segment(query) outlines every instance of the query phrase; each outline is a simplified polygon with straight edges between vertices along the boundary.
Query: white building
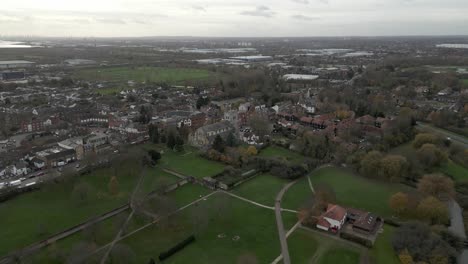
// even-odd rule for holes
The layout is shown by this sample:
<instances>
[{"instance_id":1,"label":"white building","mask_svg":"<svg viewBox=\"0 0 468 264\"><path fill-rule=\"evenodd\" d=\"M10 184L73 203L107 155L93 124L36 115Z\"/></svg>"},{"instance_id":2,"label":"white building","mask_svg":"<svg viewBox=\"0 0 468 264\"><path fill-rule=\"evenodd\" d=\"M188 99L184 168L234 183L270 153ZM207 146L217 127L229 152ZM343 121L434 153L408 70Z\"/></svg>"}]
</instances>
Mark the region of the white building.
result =
<instances>
[{"instance_id":1,"label":"white building","mask_svg":"<svg viewBox=\"0 0 468 264\"><path fill-rule=\"evenodd\" d=\"M332 204L328 204L327 211L319 217L316 227L321 230L328 231L336 232L340 230L344 224L346 219L347 213L346 209L340 206Z\"/></svg>"}]
</instances>

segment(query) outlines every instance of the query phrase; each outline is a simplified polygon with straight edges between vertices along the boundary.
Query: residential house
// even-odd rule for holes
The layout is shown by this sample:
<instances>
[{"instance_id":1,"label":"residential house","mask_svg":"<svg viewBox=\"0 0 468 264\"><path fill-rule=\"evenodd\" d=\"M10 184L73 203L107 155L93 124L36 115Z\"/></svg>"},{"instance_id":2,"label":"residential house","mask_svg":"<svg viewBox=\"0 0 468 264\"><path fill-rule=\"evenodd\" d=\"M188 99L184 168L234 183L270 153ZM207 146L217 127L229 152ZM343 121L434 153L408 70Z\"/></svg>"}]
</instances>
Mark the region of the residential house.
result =
<instances>
[{"instance_id":1,"label":"residential house","mask_svg":"<svg viewBox=\"0 0 468 264\"><path fill-rule=\"evenodd\" d=\"M383 223L383 220L375 214L368 212L352 208L348 208L347 211L348 212L347 217L349 222L352 226L353 231L363 234L367 235L371 234L375 234Z\"/></svg>"},{"instance_id":2,"label":"residential house","mask_svg":"<svg viewBox=\"0 0 468 264\"><path fill-rule=\"evenodd\" d=\"M318 219L316 226L319 229L326 231L338 232L343 226L346 220L347 214L347 213L346 209L338 205L332 204L328 204L327 209Z\"/></svg>"}]
</instances>

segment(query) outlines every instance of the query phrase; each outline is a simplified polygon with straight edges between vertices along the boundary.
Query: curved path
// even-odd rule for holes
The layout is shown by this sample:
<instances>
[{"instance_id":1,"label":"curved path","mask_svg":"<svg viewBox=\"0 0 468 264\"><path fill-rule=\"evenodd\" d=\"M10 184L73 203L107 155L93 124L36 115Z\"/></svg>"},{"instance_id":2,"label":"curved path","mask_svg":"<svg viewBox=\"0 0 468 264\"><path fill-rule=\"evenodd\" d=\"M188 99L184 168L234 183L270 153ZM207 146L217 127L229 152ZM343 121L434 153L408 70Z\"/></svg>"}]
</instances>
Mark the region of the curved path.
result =
<instances>
[{"instance_id":1,"label":"curved path","mask_svg":"<svg viewBox=\"0 0 468 264\"><path fill-rule=\"evenodd\" d=\"M296 180L284 186L283 188L278 194L276 198L275 205L275 211L276 219L281 246L281 250L284 264L291 264L290 257L287 243L287 239L285 231L281 213L282 212L281 208L281 204L282 198L286 191L293 185L298 181Z\"/></svg>"}]
</instances>

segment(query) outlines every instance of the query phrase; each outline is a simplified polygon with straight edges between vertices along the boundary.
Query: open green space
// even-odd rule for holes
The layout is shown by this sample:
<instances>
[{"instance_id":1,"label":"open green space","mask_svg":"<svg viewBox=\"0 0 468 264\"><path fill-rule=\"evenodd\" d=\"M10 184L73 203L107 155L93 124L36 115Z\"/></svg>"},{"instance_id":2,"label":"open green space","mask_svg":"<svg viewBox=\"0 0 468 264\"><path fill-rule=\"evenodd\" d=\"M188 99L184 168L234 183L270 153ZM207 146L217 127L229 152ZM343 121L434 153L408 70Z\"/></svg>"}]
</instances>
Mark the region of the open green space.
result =
<instances>
[{"instance_id":1,"label":"open green space","mask_svg":"<svg viewBox=\"0 0 468 264\"><path fill-rule=\"evenodd\" d=\"M322 243L321 239L317 237L317 235L308 231L302 229L298 229L292 233L288 238L288 245L291 261L291 263L303 263L305 264L312 263L315 254Z\"/></svg>"},{"instance_id":2,"label":"open green space","mask_svg":"<svg viewBox=\"0 0 468 264\"><path fill-rule=\"evenodd\" d=\"M147 149L155 149L161 151L163 151L161 160L157 163L163 168L166 168L188 176L193 176L197 178L201 178L216 175L224 170L224 165L220 163L206 159L200 156L195 148L184 146L185 150L180 153L166 148L160 145L147 144L145 147Z\"/></svg>"},{"instance_id":3,"label":"open green space","mask_svg":"<svg viewBox=\"0 0 468 264\"><path fill-rule=\"evenodd\" d=\"M331 167L318 170L310 176L315 190L321 186L319 185L325 185L333 189L336 195L337 203L341 205L369 211L380 215L384 217L388 217L392 215L391 209L389 207L388 203L389 199L394 193L402 191L410 191L410 188L400 184L393 184L385 182L380 182L368 179L354 174L346 170Z\"/></svg>"},{"instance_id":4,"label":"open green space","mask_svg":"<svg viewBox=\"0 0 468 264\"><path fill-rule=\"evenodd\" d=\"M288 181L272 175L268 174L262 174L256 176L248 181L243 183L237 187L232 191L235 194L248 199L256 202L262 204L269 206L274 206L276 196Z\"/></svg>"},{"instance_id":5,"label":"open green space","mask_svg":"<svg viewBox=\"0 0 468 264\"><path fill-rule=\"evenodd\" d=\"M291 259L291 263L307 264L311 263L330 264L340 263L341 264L358 264L360 260L360 250L357 246L336 240L309 230L297 229L288 239L288 246Z\"/></svg>"},{"instance_id":6,"label":"open green space","mask_svg":"<svg viewBox=\"0 0 468 264\"><path fill-rule=\"evenodd\" d=\"M71 259L71 255L73 254L74 248L79 248L81 244L92 244L96 248L104 245L113 240L122 224L129 215L129 210L118 215L98 223L89 228L59 241L43 249L36 253L29 256L25 259L26 263L55 264L59 264L64 262L64 259Z\"/></svg>"},{"instance_id":7,"label":"open green space","mask_svg":"<svg viewBox=\"0 0 468 264\"><path fill-rule=\"evenodd\" d=\"M281 158L288 161L295 163L301 163L305 158L305 157L298 153L278 146L270 146L260 151L259 156L266 157L270 157Z\"/></svg>"},{"instance_id":8,"label":"open green space","mask_svg":"<svg viewBox=\"0 0 468 264\"><path fill-rule=\"evenodd\" d=\"M178 214L171 219L171 225L154 225L120 242L127 246L136 254L131 263L147 263L151 257L156 259L160 253L169 249L182 240L193 234L195 235L196 241L167 259L164 263L193 263L194 259L198 263L237 263L238 259L243 256L254 258L260 263L269 263L280 254L279 243L277 236L275 217L272 210L257 207L224 194L218 193Z\"/></svg>"},{"instance_id":9,"label":"open green space","mask_svg":"<svg viewBox=\"0 0 468 264\"><path fill-rule=\"evenodd\" d=\"M37 191L26 193L0 204L0 225L5 226L0 231L0 237L9 238L0 240L0 255L4 255L12 251L23 247L90 219L127 203L130 194L136 184L139 175L135 174L136 168L132 168L131 164L126 164L117 172L111 168L101 169L87 175L70 178L61 183L51 184ZM118 194L111 196L108 186L111 176L116 176L118 184Z\"/></svg>"},{"instance_id":10,"label":"open green space","mask_svg":"<svg viewBox=\"0 0 468 264\"><path fill-rule=\"evenodd\" d=\"M440 167L440 171L449 176L455 181L458 182L463 181L467 181L468 179L468 169L450 160L448 162Z\"/></svg>"},{"instance_id":11,"label":"open green space","mask_svg":"<svg viewBox=\"0 0 468 264\"><path fill-rule=\"evenodd\" d=\"M306 176L297 181L294 185L290 187L283 197L282 204L283 207L295 210L297 210L305 206L310 205L313 197L313 193L310 187Z\"/></svg>"},{"instance_id":12,"label":"open green space","mask_svg":"<svg viewBox=\"0 0 468 264\"><path fill-rule=\"evenodd\" d=\"M466 85L468 86L468 79L463 79L462 82Z\"/></svg>"},{"instance_id":13,"label":"open green space","mask_svg":"<svg viewBox=\"0 0 468 264\"><path fill-rule=\"evenodd\" d=\"M121 214L105 220L92 226L92 227L77 233L64 239L59 241L52 246L50 246L28 257L27 260L33 263L45 263L43 264L63 263L63 259L68 259L72 256L74 248L79 248L81 243L90 244L96 249L109 243L112 241L127 217L130 211L126 211ZM182 207L198 199L202 196L208 195L210 191L198 185L187 184L168 194L168 195L175 203L178 208ZM142 218L135 214L126 227L126 233L131 232L149 223L149 219L145 218Z\"/></svg>"},{"instance_id":14,"label":"open green space","mask_svg":"<svg viewBox=\"0 0 468 264\"><path fill-rule=\"evenodd\" d=\"M384 225L384 233L380 234L372 249L370 251L370 256L374 261L375 263L384 264L399 264L400 262L393 248L391 243L393 234L396 228L388 225Z\"/></svg>"},{"instance_id":15,"label":"open green space","mask_svg":"<svg viewBox=\"0 0 468 264\"><path fill-rule=\"evenodd\" d=\"M96 81L126 82L131 80L138 82L164 82L172 85L177 84L184 84L191 81L204 81L216 78L216 74L207 70L191 68L174 68L152 67L110 67L108 68L104 68L84 69L76 71L73 75L76 78L85 80Z\"/></svg>"},{"instance_id":16,"label":"open green space","mask_svg":"<svg viewBox=\"0 0 468 264\"><path fill-rule=\"evenodd\" d=\"M181 179L177 177L162 170L160 167L156 166L155 168L151 168L146 171L145 170L145 175L142 183L140 187L143 192L147 193L158 188L162 186L167 186L176 183L181 180Z\"/></svg>"},{"instance_id":17,"label":"open green space","mask_svg":"<svg viewBox=\"0 0 468 264\"><path fill-rule=\"evenodd\" d=\"M334 249L330 249L323 254L319 260L319 264L334 264L338 263L345 264L359 264L360 262L360 255L357 251L345 248L332 248Z\"/></svg>"}]
</instances>

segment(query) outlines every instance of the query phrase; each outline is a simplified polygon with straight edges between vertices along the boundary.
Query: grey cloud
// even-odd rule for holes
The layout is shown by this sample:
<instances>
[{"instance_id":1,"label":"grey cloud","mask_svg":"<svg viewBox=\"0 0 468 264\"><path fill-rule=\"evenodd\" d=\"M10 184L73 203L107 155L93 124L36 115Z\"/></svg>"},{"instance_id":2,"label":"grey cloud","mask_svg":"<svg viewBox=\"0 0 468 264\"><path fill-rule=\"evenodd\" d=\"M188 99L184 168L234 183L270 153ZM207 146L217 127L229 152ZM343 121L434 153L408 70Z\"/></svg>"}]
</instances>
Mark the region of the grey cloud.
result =
<instances>
[{"instance_id":1,"label":"grey cloud","mask_svg":"<svg viewBox=\"0 0 468 264\"><path fill-rule=\"evenodd\" d=\"M127 24L127 22L126 21L122 19L112 18L95 18L96 21L100 23L109 24Z\"/></svg>"},{"instance_id":2,"label":"grey cloud","mask_svg":"<svg viewBox=\"0 0 468 264\"><path fill-rule=\"evenodd\" d=\"M246 11L244 11L240 13L241 15L252 16L267 17L271 17L275 15L275 11L274 13L269 7L262 5L261 6L257 6L254 10Z\"/></svg>"},{"instance_id":3,"label":"grey cloud","mask_svg":"<svg viewBox=\"0 0 468 264\"><path fill-rule=\"evenodd\" d=\"M299 14L298 14L296 15L292 15L291 17L298 20L302 20L309 21L317 20L320 18L316 17L307 16Z\"/></svg>"}]
</instances>

